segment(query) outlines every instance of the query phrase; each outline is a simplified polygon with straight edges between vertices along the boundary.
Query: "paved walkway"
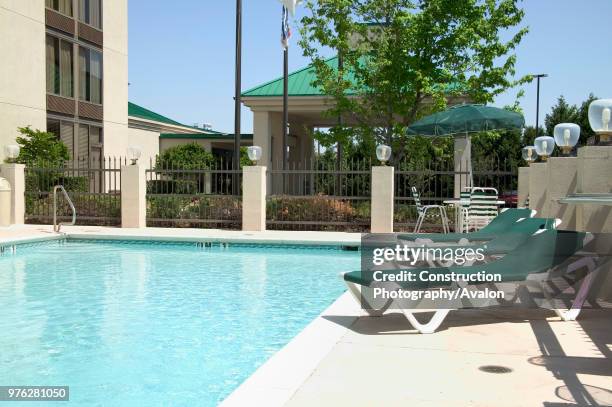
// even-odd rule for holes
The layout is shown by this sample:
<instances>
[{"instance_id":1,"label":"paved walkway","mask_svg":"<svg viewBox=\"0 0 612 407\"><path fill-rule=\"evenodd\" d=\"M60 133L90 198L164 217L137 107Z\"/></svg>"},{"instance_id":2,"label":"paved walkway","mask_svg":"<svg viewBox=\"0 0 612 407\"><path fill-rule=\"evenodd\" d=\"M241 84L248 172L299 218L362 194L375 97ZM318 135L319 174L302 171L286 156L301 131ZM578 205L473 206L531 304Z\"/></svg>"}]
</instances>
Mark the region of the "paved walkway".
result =
<instances>
[{"instance_id":1,"label":"paved walkway","mask_svg":"<svg viewBox=\"0 0 612 407\"><path fill-rule=\"evenodd\" d=\"M500 310L464 310L452 312L438 332L430 335L415 334L401 314L391 314L381 318L363 317L350 324L348 330L286 404L291 407L312 406L480 406L484 407L521 406L612 406L612 310L585 310L577 322L562 322L550 312L536 309L522 310ZM486 365L512 369L509 373L489 373L482 370ZM329 317L339 324L343 324L343 316Z\"/></svg>"}]
</instances>

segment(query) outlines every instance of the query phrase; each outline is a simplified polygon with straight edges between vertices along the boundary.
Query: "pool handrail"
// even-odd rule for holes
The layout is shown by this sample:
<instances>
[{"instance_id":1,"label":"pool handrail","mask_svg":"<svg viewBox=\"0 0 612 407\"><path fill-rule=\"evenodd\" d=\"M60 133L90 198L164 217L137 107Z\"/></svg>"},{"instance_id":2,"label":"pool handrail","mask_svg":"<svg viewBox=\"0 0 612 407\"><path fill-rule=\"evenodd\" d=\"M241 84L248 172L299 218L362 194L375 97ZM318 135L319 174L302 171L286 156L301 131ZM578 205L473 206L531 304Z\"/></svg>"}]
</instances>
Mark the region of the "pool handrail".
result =
<instances>
[{"instance_id":1,"label":"pool handrail","mask_svg":"<svg viewBox=\"0 0 612 407\"><path fill-rule=\"evenodd\" d=\"M63 185L56 185L53 190L53 232L59 233L62 225L71 226L76 225L76 210L74 205ZM57 190L61 190L69 205L71 209L72 213L72 219L71 223L57 222Z\"/></svg>"}]
</instances>

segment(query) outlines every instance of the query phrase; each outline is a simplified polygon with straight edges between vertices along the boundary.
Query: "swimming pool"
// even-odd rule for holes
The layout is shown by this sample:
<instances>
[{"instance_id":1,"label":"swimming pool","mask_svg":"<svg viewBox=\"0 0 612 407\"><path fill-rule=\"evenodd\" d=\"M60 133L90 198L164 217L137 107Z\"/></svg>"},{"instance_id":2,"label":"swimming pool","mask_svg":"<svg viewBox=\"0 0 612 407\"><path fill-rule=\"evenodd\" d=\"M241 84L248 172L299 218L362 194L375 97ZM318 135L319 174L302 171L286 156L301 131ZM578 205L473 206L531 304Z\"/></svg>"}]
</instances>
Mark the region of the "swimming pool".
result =
<instances>
[{"instance_id":1,"label":"swimming pool","mask_svg":"<svg viewBox=\"0 0 612 407\"><path fill-rule=\"evenodd\" d=\"M269 246L230 244L226 248L217 243L209 247L183 243L88 241L69 240L18 246L15 254L6 251L0 262L0 385L69 385L71 405L216 405L339 296L344 289L337 272L359 268L359 254L335 247Z\"/></svg>"}]
</instances>

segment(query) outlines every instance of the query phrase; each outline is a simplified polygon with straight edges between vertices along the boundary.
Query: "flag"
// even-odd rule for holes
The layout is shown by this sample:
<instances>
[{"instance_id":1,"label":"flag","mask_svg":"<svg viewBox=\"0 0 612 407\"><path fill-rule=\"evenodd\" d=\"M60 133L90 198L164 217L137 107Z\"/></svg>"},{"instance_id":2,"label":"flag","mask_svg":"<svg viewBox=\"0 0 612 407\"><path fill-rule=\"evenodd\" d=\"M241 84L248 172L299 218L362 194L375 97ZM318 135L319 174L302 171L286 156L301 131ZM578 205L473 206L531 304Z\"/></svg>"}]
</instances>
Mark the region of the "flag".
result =
<instances>
[{"instance_id":1,"label":"flag","mask_svg":"<svg viewBox=\"0 0 612 407\"><path fill-rule=\"evenodd\" d=\"M288 9L284 6L283 5L282 12L282 24L281 41L283 48L287 49L289 45L289 39L291 36L291 29L289 25L289 14Z\"/></svg>"},{"instance_id":2,"label":"flag","mask_svg":"<svg viewBox=\"0 0 612 407\"><path fill-rule=\"evenodd\" d=\"M294 16L296 7L301 3L301 0L279 0L287 9L291 15L292 16Z\"/></svg>"}]
</instances>

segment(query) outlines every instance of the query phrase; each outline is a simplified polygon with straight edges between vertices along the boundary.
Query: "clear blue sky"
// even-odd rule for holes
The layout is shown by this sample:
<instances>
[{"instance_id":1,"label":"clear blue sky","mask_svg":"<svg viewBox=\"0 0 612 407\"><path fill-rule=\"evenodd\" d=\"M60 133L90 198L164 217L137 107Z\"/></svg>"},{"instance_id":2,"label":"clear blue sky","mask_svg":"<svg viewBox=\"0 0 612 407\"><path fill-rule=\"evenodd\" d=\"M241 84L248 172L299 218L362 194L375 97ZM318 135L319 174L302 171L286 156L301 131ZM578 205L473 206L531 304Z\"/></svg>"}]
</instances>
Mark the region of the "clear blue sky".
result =
<instances>
[{"instance_id":1,"label":"clear blue sky","mask_svg":"<svg viewBox=\"0 0 612 407\"><path fill-rule=\"evenodd\" d=\"M129 95L131 101L187 124L210 122L217 130L233 132L233 123L235 2L230 0L219 1L181 0L170 4L161 0L129 0ZM531 29L518 50L517 74L538 73L550 74L541 83L541 119L562 93L570 103L580 103L592 91L599 97L612 97L612 81L610 75L612 64L612 48L609 42L612 32L608 19L612 12L612 0L526 0L521 4L527 13L523 23ZM282 75L282 51L280 45L280 19L281 7L277 0L243 0L243 90L247 89ZM525 86L525 96L521 100L527 123L533 125L535 121L535 83ZM298 69L308 64L296 43L299 35L294 21L290 63L290 70ZM252 116L249 110L242 108L242 132L252 132ZM514 102L515 90L499 97L495 104L500 106ZM296 18L302 16L299 10Z\"/></svg>"}]
</instances>

